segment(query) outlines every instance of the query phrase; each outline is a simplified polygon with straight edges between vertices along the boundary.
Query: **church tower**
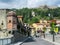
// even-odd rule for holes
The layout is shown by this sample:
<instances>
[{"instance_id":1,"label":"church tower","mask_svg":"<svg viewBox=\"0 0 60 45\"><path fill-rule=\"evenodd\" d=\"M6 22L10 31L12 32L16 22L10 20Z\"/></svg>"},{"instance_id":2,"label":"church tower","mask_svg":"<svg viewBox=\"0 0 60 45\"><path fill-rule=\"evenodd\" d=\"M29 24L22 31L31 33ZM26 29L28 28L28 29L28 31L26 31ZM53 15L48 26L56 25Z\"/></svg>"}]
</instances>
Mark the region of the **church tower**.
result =
<instances>
[{"instance_id":1,"label":"church tower","mask_svg":"<svg viewBox=\"0 0 60 45\"><path fill-rule=\"evenodd\" d=\"M15 12L11 11L7 13L7 30L10 31L16 31L17 29L17 17Z\"/></svg>"}]
</instances>

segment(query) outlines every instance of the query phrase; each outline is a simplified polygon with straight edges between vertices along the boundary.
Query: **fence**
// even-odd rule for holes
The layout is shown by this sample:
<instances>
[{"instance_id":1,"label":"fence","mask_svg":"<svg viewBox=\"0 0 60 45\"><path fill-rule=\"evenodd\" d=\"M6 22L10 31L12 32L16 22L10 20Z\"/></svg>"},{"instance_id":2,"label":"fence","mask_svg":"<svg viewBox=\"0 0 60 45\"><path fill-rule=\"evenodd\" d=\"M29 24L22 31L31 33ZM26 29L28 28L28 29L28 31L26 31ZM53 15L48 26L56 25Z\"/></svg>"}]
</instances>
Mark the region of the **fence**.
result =
<instances>
[{"instance_id":1,"label":"fence","mask_svg":"<svg viewBox=\"0 0 60 45\"><path fill-rule=\"evenodd\" d=\"M0 45L6 45L11 43L13 38L11 37L7 37L5 38L0 38Z\"/></svg>"}]
</instances>

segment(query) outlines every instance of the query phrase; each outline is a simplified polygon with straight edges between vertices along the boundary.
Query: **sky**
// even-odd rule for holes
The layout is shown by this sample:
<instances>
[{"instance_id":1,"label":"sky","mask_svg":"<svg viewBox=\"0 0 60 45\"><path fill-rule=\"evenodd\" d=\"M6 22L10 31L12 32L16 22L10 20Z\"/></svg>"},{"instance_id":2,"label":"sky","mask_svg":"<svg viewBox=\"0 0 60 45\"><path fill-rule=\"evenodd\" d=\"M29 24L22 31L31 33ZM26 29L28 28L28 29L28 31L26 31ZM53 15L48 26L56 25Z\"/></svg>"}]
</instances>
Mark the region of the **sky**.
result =
<instances>
[{"instance_id":1,"label":"sky","mask_svg":"<svg viewBox=\"0 0 60 45\"><path fill-rule=\"evenodd\" d=\"M0 0L0 8L25 8L26 7L31 8L38 7L42 5L55 6L59 6L60 8L60 0Z\"/></svg>"}]
</instances>

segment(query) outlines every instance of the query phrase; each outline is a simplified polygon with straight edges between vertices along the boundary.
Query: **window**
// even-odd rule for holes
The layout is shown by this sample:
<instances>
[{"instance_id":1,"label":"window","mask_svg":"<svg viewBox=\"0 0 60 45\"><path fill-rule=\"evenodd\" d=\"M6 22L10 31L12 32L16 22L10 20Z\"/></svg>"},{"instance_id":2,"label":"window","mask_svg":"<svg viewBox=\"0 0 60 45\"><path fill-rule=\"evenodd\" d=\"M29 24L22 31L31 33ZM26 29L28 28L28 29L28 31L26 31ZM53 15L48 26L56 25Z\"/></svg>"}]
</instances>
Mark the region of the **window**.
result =
<instances>
[{"instance_id":1,"label":"window","mask_svg":"<svg viewBox=\"0 0 60 45\"><path fill-rule=\"evenodd\" d=\"M14 19L13 24L16 24L16 21Z\"/></svg>"},{"instance_id":2,"label":"window","mask_svg":"<svg viewBox=\"0 0 60 45\"><path fill-rule=\"evenodd\" d=\"M4 25L2 20L1 26L2 25Z\"/></svg>"},{"instance_id":3,"label":"window","mask_svg":"<svg viewBox=\"0 0 60 45\"><path fill-rule=\"evenodd\" d=\"M9 23L11 23L11 20L9 20Z\"/></svg>"},{"instance_id":4,"label":"window","mask_svg":"<svg viewBox=\"0 0 60 45\"><path fill-rule=\"evenodd\" d=\"M0 24L3 25L3 23Z\"/></svg>"},{"instance_id":5,"label":"window","mask_svg":"<svg viewBox=\"0 0 60 45\"><path fill-rule=\"evenodd\" d=\"M11 31L9 31L9 34L11 34Z\"/></svg>"},{"instance_id":6,"label":"window","mask_svg":"<svg viewBox=\"0 0 60 45\"><path fill-rule=\"evenodd\" d=\"M15 21L12 22L15 23Z\"/></svg>"}]
</instances>

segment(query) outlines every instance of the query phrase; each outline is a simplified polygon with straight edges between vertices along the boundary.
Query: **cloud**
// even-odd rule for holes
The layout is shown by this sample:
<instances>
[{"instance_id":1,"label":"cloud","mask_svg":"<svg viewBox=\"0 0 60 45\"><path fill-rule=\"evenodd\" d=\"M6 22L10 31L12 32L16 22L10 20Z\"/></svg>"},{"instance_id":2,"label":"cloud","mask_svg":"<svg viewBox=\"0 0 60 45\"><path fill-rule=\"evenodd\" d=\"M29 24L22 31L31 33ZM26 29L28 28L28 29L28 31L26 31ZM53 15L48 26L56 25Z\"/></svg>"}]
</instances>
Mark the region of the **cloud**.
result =
<instances>
[{"instance_id":1,"label":"cloud","mask_svg":"<svg viewBox=\"0 0 60 45\"><path fill-rule=\"evenodd\" d=\"M4 1L0 0L0 8L22 8L27 6L27 0L15 0L11 1L13 0L5 1L7 0Z\"/></svg>"},{"instance_id":2,"label":"cloud","mask_svg":"<svg viewBox=\"0 0 60 45\"><path fill-rule=\"evenodd\" d=\"M28 5L27 3L28 7L36 7L36 4L40 1L38 0L29 0L31 1L28 0Z\"/></svg>"},{"instance_id":3,"label":"cloud","mask_svg":"<svg viewBox=\"0 0 60 45\"><path fill-rule=\"evenodd\" d=\"M0 1L0 8L9 8L9 5L4 3L1 3Z\"/></svg>"},{"instance_id":4,"label":"cloud","mask_svg":"<svg viewBox=\"0 0 60 45\"><path fill-rule=\"evenodd\" d=\"M0 8L20 8L29 7L27 8L39 7L41 5L51 5L60 6L60 0L0 0Z\"/></svg>"},{"instance_id":5,"label":"cloud","mask_svg":"<svg viewBox=\"0 0 60 45\"><path fill-rule=\"evenodd\" d=\"M56 5L60 4L60 0L32 0L30 1L28 0L28 5L29 9L31 7L37 7L41 5L49 5L49 6L53 5L58 6Z\"/></svg>"},{"instance_id":6,"label":"cloud","mask_svg":"<svg viewBox=\"0 0 60 45\"><path fill-rule=\"evenodd\" d=\"M9 5L12 5L12 8L20 8L28 6L27 5L27 0L16 0L11 4Z\"/></svg>"},{"instance_id":7,"label":"cloud","mask_svg":"<svg viewBox=\"0 0 60 45\"><path fill-rule=\"evenodd\" d=\"M0 0L0 2L5 3L12 3L14 1L12 0Z\"/></svg>"}]
</instances>

